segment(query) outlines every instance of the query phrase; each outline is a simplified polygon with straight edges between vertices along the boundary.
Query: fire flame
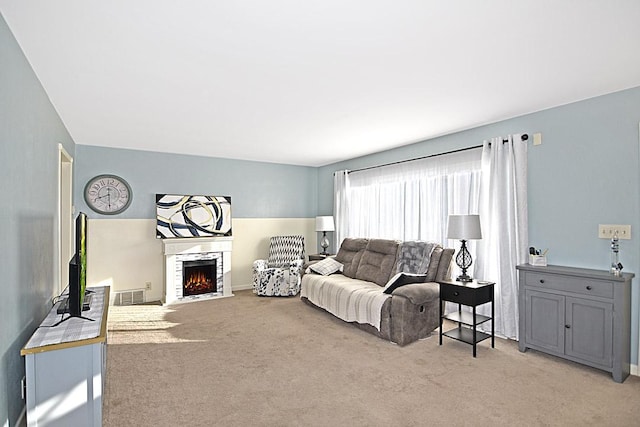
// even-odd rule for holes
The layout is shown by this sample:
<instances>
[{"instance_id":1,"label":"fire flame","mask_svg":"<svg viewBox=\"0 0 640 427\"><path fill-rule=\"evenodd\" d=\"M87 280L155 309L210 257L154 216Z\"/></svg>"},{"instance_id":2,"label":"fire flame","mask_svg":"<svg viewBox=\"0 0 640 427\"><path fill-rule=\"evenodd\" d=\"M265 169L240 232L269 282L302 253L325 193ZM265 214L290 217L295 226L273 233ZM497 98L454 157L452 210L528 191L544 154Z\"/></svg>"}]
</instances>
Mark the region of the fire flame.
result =
<instances>
[{"instance_id":1,"label":"fire flame","mask_svg":"<svg viewBox=\"0 0 640 427\"><path fill-rule=\"evenodd\" d=\"M189 294L196 294L216 291L212 279L205 273L201 271L197 270L189 275L184 286L185 291Z\"/></svg>"}]
</instances>

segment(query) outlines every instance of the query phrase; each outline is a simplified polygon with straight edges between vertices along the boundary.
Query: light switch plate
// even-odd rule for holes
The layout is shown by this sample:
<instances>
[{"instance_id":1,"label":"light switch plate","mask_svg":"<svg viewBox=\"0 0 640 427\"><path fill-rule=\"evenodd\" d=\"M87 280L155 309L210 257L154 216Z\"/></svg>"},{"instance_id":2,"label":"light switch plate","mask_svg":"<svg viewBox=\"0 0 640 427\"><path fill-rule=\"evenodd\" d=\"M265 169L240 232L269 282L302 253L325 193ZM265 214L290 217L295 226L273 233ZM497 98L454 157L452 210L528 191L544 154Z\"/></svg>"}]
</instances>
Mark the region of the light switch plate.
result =
<instances>
[{"instance_id":1,"label":"light switch plate","mask_svg":"<svg viewBox=\"0 0 640 427\"><path fill-rule=\"evenodd\" d=\"M533 136L533 144L534 146L543 144L542 143L542 134L540 133L535 133Z\"/></svg>"}]
</instances>

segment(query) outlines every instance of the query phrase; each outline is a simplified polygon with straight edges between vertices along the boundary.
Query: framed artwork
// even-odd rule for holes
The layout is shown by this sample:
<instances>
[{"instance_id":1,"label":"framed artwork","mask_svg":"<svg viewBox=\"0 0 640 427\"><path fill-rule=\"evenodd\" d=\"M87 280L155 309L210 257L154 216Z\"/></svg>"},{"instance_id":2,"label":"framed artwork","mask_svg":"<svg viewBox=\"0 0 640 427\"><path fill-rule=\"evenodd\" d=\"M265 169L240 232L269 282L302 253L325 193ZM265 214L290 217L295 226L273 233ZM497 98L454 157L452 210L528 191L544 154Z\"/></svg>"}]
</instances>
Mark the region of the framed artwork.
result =
<instances>
[{"instance_id":1,"label":"framed artwork","mask_svg":"<svg viewBox=\"0 0 640 427\"><path fill-rule=\"evenodd\" d=\"M231 218L231 196L172 195L168 194L156 194L156 216L157 220L156 237L161 239L174 238L219 237L232 235Z\"/></svg>"}]
</instances>

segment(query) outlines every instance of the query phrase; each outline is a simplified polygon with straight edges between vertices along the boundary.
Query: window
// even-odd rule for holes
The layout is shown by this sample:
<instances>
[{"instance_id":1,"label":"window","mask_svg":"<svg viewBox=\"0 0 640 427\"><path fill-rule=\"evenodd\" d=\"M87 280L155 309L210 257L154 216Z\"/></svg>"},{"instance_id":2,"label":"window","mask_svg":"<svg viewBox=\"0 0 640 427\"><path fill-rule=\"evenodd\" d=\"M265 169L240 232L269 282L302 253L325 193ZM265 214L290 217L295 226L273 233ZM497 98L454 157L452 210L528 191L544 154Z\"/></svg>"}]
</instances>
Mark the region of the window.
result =
<instances>
[{"instance_id":1,"label":"window","mask_svg":"<svg viewBox=\"0 0 640 427\"><path fill-rule=\"evenodd\" d=\"M337 210L336 215L338 224L343 224L338 243L345 237L356 237L435 241L447 246L446 225L449 214L466 214L478 212L482 148L469 150L358 171L349 172L343 189L336 188L336 204Z\"/></svg>"}]
</instances>

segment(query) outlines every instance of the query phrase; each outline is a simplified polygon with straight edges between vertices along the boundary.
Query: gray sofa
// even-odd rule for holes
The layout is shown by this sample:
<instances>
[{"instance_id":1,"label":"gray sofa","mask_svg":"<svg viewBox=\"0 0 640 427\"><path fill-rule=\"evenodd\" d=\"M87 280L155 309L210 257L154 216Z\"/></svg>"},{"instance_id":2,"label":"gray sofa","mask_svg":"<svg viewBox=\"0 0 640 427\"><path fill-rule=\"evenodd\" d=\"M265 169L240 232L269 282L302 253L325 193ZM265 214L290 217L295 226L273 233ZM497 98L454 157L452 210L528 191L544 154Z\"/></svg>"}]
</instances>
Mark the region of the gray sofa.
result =
<instances>
[{"instance_id":1,"label":"gray sofa","mask_svg":"<svg viewBox=\"0 0 640 427\"><path fill-rule=\"evenodd\" d=\"M309 273L303 276L301 286L301 299L312 306L318 307L373 334L402 346L426 337L439 326L439 285L435 282L449 277L449 268L454 251L433 243L412 241L408 242L380 239L364 239L346 238L334 259L342 265L342 272L325 275ZM423 282L402 285L394 289L384 287L400 272L419 274Z\"/></svg>"}]
</instances>

